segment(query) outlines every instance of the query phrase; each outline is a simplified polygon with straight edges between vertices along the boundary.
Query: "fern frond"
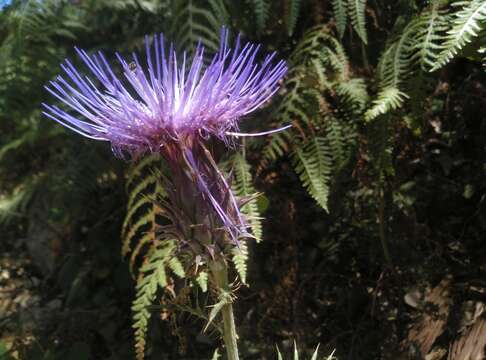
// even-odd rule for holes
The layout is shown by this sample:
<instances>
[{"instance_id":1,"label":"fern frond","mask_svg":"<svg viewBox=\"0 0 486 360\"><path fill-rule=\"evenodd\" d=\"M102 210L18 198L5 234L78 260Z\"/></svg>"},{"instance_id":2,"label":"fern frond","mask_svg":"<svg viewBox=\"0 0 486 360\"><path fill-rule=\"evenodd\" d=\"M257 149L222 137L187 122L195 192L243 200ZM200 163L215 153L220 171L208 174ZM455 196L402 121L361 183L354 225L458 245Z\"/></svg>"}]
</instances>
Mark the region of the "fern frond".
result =
<instances>
[{"instance_id":1,"label":"fern frond","mask_svg":"<svg viewBox=\"0 0 486 360\"><path fill-rule=\"evenodd\" d=\"M400 108L406 98L409 96L397 88L393 87L386 87L379 92L377 99L373 101L373 105L365 114L365 120L370 121L393 110Z\"/></svg>"},{"instance_id":2,"label":"fern frond","mask_svg":"<svg viewBox=\"0 0 486 360\"><path fill-rule=\"evenodd\" d=\"M266 23L270 14L270 3L266 0L247 0L248 2L251 6L256 19L256 22L258 33L262 33L265 29Z\"/></svg>"},{"instance_id":3,"label":"fern frond","mask_svg":"<svg viewBox=\"0 0 486 360\"><path fill-rule=\"evenodd\" d=\"M469 43L475 38L476 38L485 25L486 17L486 1L482 0L472 0L468 1L461 1L453 3L453 6L462 8L461 10L454 12L453 15L452 27L447 33L447 39L444 45L444 49L431 71L433 71L445 65L454 57Z\"/></svg>"},{"instance_id":4,"label":"fern frond","mask_svg":"<svg viewBox=\"0 0 486 360\"><path fill-rule=\"evenodd\" d=\"M135 268L138 255L140 255L143 248L153 246L155 237L154 238L154 233L150 231L147 231L138 237L135 245L132 251L126 244L130 245L130 242L124 242L122 249L122 256L126 257L131 250L131 252L129 264L131 273L133 274Z\"/></svg>"},{"instance_id":5,"label":"fern frond","mask_svg":"<svg viewBox=\"0 0 486 360\"><path fill-rule=\"evenodd\" d=\"M156 238L155 229L157 225L156 218L158 211L155 200L165 197L166 194L157 176L157 171L161 165L160 159L155 156L149 156L144 158L129 169L126 184L128 194L127 211L122 226L121 236L122 238L122 255L127 256L131 251L130 260L130 267L133 274L135 271L134 265L137 257L141 254L141 250L146 246L150 246L155 244Z\"/></svg>"},{"instance_id":6,"label":"fern frond","mask_svg":"<svg viewBox=\"0 0 486 360\"><path fill-rule=\"evenodd\" d=\"M370 109L366 112L365 117L366 121L371 121L377 117L400 107L407 96L400 88L405 80L411 75L413 59L414 41L414 35L421 24L418 20L412 20L405 28L398 39L389 46L383 54L378 65L378 73L380 80L380 90Z\"/></svg>"},{"instance_id":7,"label":"fern frond","mask_svg":"<svg viewBox=\"0 0 486 360\"><path fill-rule=\"evenodd\" d=\"M139 183L139 177L143 176L147 171L150 172L155 163L158 161L158 157L154 155L146 156L141 159L135 164L131 168L128 173L127 178L125 184L127 191L130 187L134 186L133 182Z\"/></svg>"},{"instance_id":8,"label":"fern frond","mask_svg":"<svg viewBox=\"0 0 486 360\"><path fill-rule=\"evenodd\" d=\"M256 192L253 185L252 175L250 171L250 166L242 154L237 151L230 159L226 165L226 167L232 170L234 175L232 185L232 189L239 199L245 203L241 208L241 210L250 225L251 230L257 241L261 240L262 234L262 229L261 218L258 207L257 199L255 196ZM242 283L246 283L247 272L248 250L246 240L242 239L239 246L232 249L232 259Z\"/></svg>"},{"instance_id":9,"label":"fern frond","mask_svg":"<svg viewBox=\"0 0 486 360\"><path fill-rule=\"evenodd\" d=\"M155 300L157 290L165 288L168 284L167 277L167 271L169 267L177 276L183 278L185 275L182 265L175 257L175 252L176 248L175 241L167 240L160 247L154 250L140 270L140 275L137 284L137 294L132 306L135 334L135 342L136 356L137 360L143 360L145 353L146 337L148 325L151 316L149 308Z\"/></svg>"},{"instance_id":10,"label":"fern frond","mask_svg":"<svg viewBox=\"0 0 486 360\"><path fill-rule=\"evenodd\" d=\"M232 250L232 260L235 266L235 268L243 284L246 284L247 274L247 265L249 254L247 244L247 240L241 240L239 247L234 247Z\"/></svg>"},{"instance_id":11,"label":"fern frond","mask_svg":"<svg viewBox=\"0 0 486 360\"><path fill-rule=\"evenodd\" d=\"M347 4L346 0L332 0L332 4L334 15L334 16L336 23L336 28L340 37L343 38L347 23Z\"/></svg>"},{"instance_id":12,"label":"fern frond","mask_svg":"<svg viewBox=\"0 0 486 360\"><path fill-rule=\"evenodd\" d=\"M308 193L313 197L322 208L328 211L327 203L329 194L329 185L332 167L332 161L330 149L325 138L315 136L304 147L297 147L294 157L294 167Z\"/></svg>"},{"instance_id":13,"label":"fern frond","mask_svg":"<svg viewBox=\"0 0 486 360\"><path fill-rule=\"evenodd\" d=\"M285 84L290 90L283 98L279 106L276 110L276 116L279 120L279 124L286 124L298 122L305 127L312 122L312 119L318 110L318 105L322 98L322 94L318 91L313 91L311 84L315 86L315 78L312 73L305 77L302 67L292 69ZM284 137L287 135L283 135L274 139L283 140L280 144L284 147ZM273 149L278 153L278 147ZM275 143L272 145L280 145Z\"/></svg>"},{"instance_id":14,"label":"fern frond","mask_svg":"<svg viewBox=\"0 0 486 360\"><path fill-rule=\"evenodd\" d=\"M290 62L296 65L291 68L285 83L288 92L281 101L281 105L276 111L278 119L283 123L293 122L296 126L308 128L319 123L319 113L329 111L327 103L323 92L332 85L332 79L348 80L349 76L349 64L344 50L339 41L329 34L329 30L322 26L316 26L305 33L290 57ZM285 146L285 139L276 137L274 142L270 145L275 148L265 151L272 156L277 155Z\"/></svg>"},{"instance_id":15,"label":"fern frond","mask_svg":"<svg viewBox=\"0 0 486 360\"><path fill-rule=\"evenodd\" d=\"M367 0L348 0L348 8L352 24L354 29L360 38L363 42L363 43L367 44L368 38L367 40L366 22L365 13Z\"/></svg>"},{"instance_id":16,"label":"fern frond","mask_svg":"<svg viewBox=\"0 0 486 360\"><path fill-rule=\"evenodd\" d=\"M197 276L196 279L196 281L199 286L203 292L207 292L208 286L209 275L208 274L206 271L200 271Z\"/></svg>"},{"instance_id":17,"label":"fern frond","mask_svg":"<svg viewBox=\"0 0 486 360\"><path fill-rule=\"evenodd\" d=\"M290 138L289 131L283 132L272 134L267 143L263 151L262 158L263 158L262 165L264 166L270 162L278 159L289 151L289 144Z\"/></svg>"},{"instance_id":18,"label":"fern frond","mask_svg":"<svg viewBox=\"0 0 486 360\"><path fill-rule=\"evenodd\" d=\"M59 42L70 41L76 38L75 31L83 26L77 19L78 14L71 9L65 10L69 6L63 1L45 0L47 1L25 1L13 2L8 18L8 23L0 41L0 109L6 113L32 111L33 105L42 101L38 87L31 85L46 83L57 69L59 63L65 55L65 48L58 46Z\"/></svg>"},{"instance_id":19,"label":"fern frond","mask_svg":"<svg viewBox=\"0 0 486 360\"><path fill-rule=\"evenodd\" d=\"M286 92L274 116L281 123L293 123L293 133L287 132L274 135L263 151L264 159L263 165L291 151L294 167L305 187L313 198L327 211L327 203L331 173L344 165L349 156L349 149L355 140L356 128L352 125L334 117L335 113L344 114L344 120L352 119L362 115L367 99L366 88L362 80L357 80L339 88L338 84L345 84L351 77L350 65L341 42L331 35L328 28L321 26L316 26L307 31L297 45L290 58L292 66L285 82ZM334 103L344 104L343 110L336 109ZM327 101L330 97L337 101Z\"/></svg>"},{"instance_id":20,"label":"fern frond","mask_svg":"<svg viewBox=\"0 0 486 360\"><path fill-rule=\"evenodd\" d=\"M287 0L287 8L288 10L286 18L287 30L289 36L292 36L300 13L301 5L301 0Z\"/></svg>"},{"instance_id":21,"label":"fern frond","mask_svg":"<svg viewBox=\"0 0 486 360\"><path fill-rule=\"evenodd\" d=\"M240 198L250 198L241 209L242 213L245 214L248 220L253 234L257 240L261 240L262 234L262 230L261 217L258 208L257 200L254 196L256 193L253 183L250 167L246 160L241 153L237 152L232 158L232 166L234 173L234 179L232 185L232 187L236 195Z\"/></svg>"},{"instance_id":22,"label":"fern frond","mask_svg":"<svg viewBox=\"0 0 486 360\"><path fill-rule=\"evenodd\" d=\"M331 151L332 157L338 169L342 167L345 163L348 157L347 152L345 140L346 140L343 127L337 118L328 115L326 123L327 124L326 128L327 130L326 137Z\"/></svg>"},{"instance_id":23,"label":"fern frond","mask_svg":"<svg viewBox=\"0 0 486 360\"><path fill-rule=\"evenodd\" d=\"M419 20L420 26L417 27L418 31L415 35L416 38L415 53L413 57L417 59L423 71L427 71L436 65L440 53L443 48L443 33L448 29L447 11L440 8L440 2L435 0L430 9L426 11L421 15Z\"/></svg>"},{"instance_id":24,"label":"fern frond","mask_svg":"<svg viewBox=\"0 0 486 360\"><path fill-rule=\"evenodd\" d=\"M179 50L188 49L194 49L199 40L208 49L214 52L218 51L220 40L220 33L222 25L227 24L229 15L224 0L208 0L206 6L199 6L192 0L173 1L173 9L172 24L170 32L175 41Z\"/></svg>"},{"instance_id":25,"label":"fern frond","mask_svg":"<svg viewBox=\"0 0 486 360\"><path fill-rule=\"evenodd\" d=\"M360 78L355 78L345 82L338 81L335 86L336 92L343 103L345 105L344 108L351 111L351 113L360 114L365 108L368 102L369 97L364 79Z\"/></svg>"},{"instance_id":26,"label":"fern frond","mask_svg":"<svg viewBox=\"0 0 486 360\"><path fill-rule=\"evenodd\" d=\"M303 36L290 56L290 62L302 67L303 73L308 73L309 69L314 73L313 75L319 82L321 90L327 85L328 73L334 78L345 80L349 79L349 62L342 43L330 34L328 28L323 26L317 26L308 30ZM305 65L311 65L310 67Z\"/></svg>"}]
</instances>

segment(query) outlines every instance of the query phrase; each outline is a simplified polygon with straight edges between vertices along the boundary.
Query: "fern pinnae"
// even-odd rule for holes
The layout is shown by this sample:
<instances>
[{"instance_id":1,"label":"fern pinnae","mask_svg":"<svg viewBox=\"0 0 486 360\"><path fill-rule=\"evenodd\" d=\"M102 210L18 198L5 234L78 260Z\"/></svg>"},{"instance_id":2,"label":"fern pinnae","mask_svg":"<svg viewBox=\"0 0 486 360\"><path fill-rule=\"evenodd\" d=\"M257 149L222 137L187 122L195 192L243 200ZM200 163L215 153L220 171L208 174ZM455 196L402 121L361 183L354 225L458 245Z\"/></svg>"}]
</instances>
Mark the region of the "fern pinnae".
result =
<instances>
[{"instance_id":1,"label":"fern pinnae","mask_svg":"<svg viewBox=\"0 0 486 360\"><path fill-rule=\"evenodd\" d=\"M407 94L394 87L387 87L379 91L377 99L373 101L373 105L365 114L365 120L369 122L377 118L378 116L383 115L393 110L400 108L404 101L408 98Z\"/></svg>"},{"instance_id":2,"label":"fern pinnae","mask_svg":"<svg viewBox=\"0 0 486 360\"><path fill-rule=\"evenodd\" d=\"M122 234L126 234L128 227L133 220L136 213L144 207L142 206L149 204L149 200L144 196L140 196L140 192L138 193L133 192L130 197L127 208L128 210L126 214L125 219L122 225ZM143 186L142 189L146 189Z\"/></svg>"},{"instance_id":3,"label":"fern pinnae","mask_svg":"<svg viewBox=\"0 0 486 360\"><path fill-rule=\"evenodd\" d=\"M243 239L244 240L240 240L240 244L239 247L234 247L232 250L232 260L234 264L236 270L243 284L247 284L246 280L247 278L247 264L249 255L247 243L247 240Z\"/></svg>"},{"instance_id":4,"label":"fern pinnae","mask_svg":"<svg viewBox=\"0 0 486 360\"><path fill-rule=\"evenodd\" d=\"M137 219L137 221L132 225L130 227L123 239L124 243L123 248L129 248L132 241L135 237L141 230L143 228L148 225L150 225L153 221L153 214L149 213L146 213L146 214ZM129 250L125 252L128 254Z\"/></svg>"},{"instance_id":5,"label":"fern pinnae","mask_svg":"<svg viewBox=\"0 0 486 360\"><path fill-rule=\"evenodd\" d=\"M338 81L335 86L336 92L342 102L345 106L344 107L345 110L351 110L351 114L352 113L357 115L362 113L369 99L365 81L361 78L355 78L345 82Z\"/></svg>"},{"instance_id":6,"label":"fern pinnae","mask_svg":"<svg viewBox=\"0 0 486 360\"><path fill-rule=\"evenodd\" d=\"M137 258L141 253L142 248L152 245L154 241L154 234L150 232L145 232L137 241L135 247L132 249L130 249L130 242L124 242L128 245L126 247L124 246L122 250L122 254L125 258L131 251L129 262L129 266L131 274L134 275L136 271L135 267Z\"/></svg>"},{"instance_id":7,"label":"fern pinnae","mask_svg":"<svg viewBox=\"0 0 486 360\"><path fill-rule=\"evenodd\" d=\"M453 15L452 27L447 33L447 39L444 45L444 49L435 65L430 71L434 71L445 65L465 47L469 43L478 36L480 32L484 27L484 23L486 20L486 1L482 0L473 0L469 1L461 1L451 4L456 7L461 7L461 10L454 12Z\"/></svg>"},{"instance_id":8,"label":"fern pinnae","mask_svg":"<svg viewBox=\"0 0 486 360\"><path fill-rule=\"evenodd\" d=\"M208 49L216 52L219 47L219 37L221 26L227 23L228 17L228 13L225 4L223 0L209 0L206 7L201 7L192 0L182 0L173 2L172 10L174 14L172 18L171 34L176 41L178 49L194 49L199 40Z\"/></svg>"},{"instance_id":9,"label":"fern pinnae","mask_svg":"<svg viewBox=\"0 0 486 360\"><path fill-rule=\"evenodd\" d=\"M247 2L251 5L253 13L254 13L258 32L261 33L264 31L270 12L270 3L266 0L247 0Z\"/></svg>"},{"instance_id":10,"label":"fern pinnae","mask_svg":"<svg viewBox=\"0 0 486 360\"><path fill-rule=\"evenodd\" d=\"M262 158L263 158L262 162L262 166L266 166L270 162L275 161L283 156L289 151L289 141L290 141L289 137L288 132L278 133L272 134L265 147L263 151Z\"/></svg>"},{"instance_id":11,"label":"fern pinnae","mask_svg":"<svg viewBox=\"0 0 486 360\"><path fill-rule=\"evenodd\" d=\"M251 197L249 201L244 205L243 205L241 210L249 219L250 226L253 234L257 240L260 240L262 236L262 226L258 209L257 199L254 196L256 191L253 185L253 181L249 165L244 157L241 153L237 152L233 157L232 163L235 176L233 187L238 197Z\"/></svg>"},{"instance_id":12,"label":"fern pinnae","mask_svg":"<svg viewBox=\"0 0 486 360\"><path fill-rule=\"evenodd\" d=\"M154 155L144 157L139 161L134 164L129 171L125 183L128 191L128 188L133 186L134 180L138 185L138 177L142 176L145 170L153 168L158 162L158 157Z\"/></svg>"},{"instance_id":13,"label":"fern pinnae","mask_svg":"<svg viewBox=\"0 0 486 360\"><path fill-rule=\"evenodd\" d=\"M207 271L200 271L197 276L195 280L198 285L203 292L206 293L208 289L208 285L209 275Z\"/></svg>"},{"instance_id":14,"label":"fern pinnae","mask_svg":"<svg viewBox=\"0 0 486 360\"><path fill-rule=\"evenodd\" d=\"M419 20L412 20L405 28L398 39L390 44L383 54L378 65L378 73L380 80L380 89L375 100L373 101L372 106L365 114L365 120L370 121L383 114L400 107L408 96L401 88L405 80L410 76L412 71L413 53L414 47L413 36L420 25Z\"/></svg>"},{"instance_id":15,"label":"fern pinnae","mask_svg":"<svg viewBox=\"0 0 486 360\"><path fill-rule=\"evenodd\" d=\"M147 259L145 264L140 268L140 274L136 285L137 293L132 305L133 317L133 327L135 330L135 342L136 356L137 360L144 360L146 339L148 325L151 315L149 308L155 300L157 290L165 288L168 283L168 277L167 270L170 269L176 275L182 278L186 276L185 275L182 265L175 257L176 244L175 240L166 240L157 248L153 249Z\"/></svg>"},{"instance_id":16,"label":"fern pinnae","mask_svg":"<svg viewBox=\"0 0 486 360\"><path fill-rule=\"evenodd\" d=\"M347 154L345 140L344 131L339 121L336 117L332 116L327 116L327 132L326 137L328 141L331 151L332 156L337 168L340 169L344 165L347 158Z\"/></svg>"},{"instance_id":17,"label":"fern pinnae","mask_svg":"<svg viewBox=\"0 0 486 360\"><path fill-rule=\"evenodd\" d=\"M301 0L287 0L288 11L287 16L286 22L287 26L287 31L289 36L292 36L300 13L301 5Z\"/></svg>"},{"instance_id":18,"label":"fern pinnae","mask_svg":"<svg viewBox=\"0 0 486 360\"><path fill-rule=\"evenodd\" d=\"M258 208L257 199L255 196L256 192L253 183L252 175L250 171L250 166L242 153L236 152L231 158L229 163L234 175L232 184L232 188L236 195L242 200L246 200L246 203L241 207L241 211L245 216L250 226L253 235L258 242L262 238L262 227L260 214ZM233 263L242 283L246 284L248 255L247 239L240 239L240 244L231 250Z\"/></svg>"},{"instance_id":19,"label":"fern pinnae","mask_svg":"<svg viewBox=\"0 0 486 360\"><path fill-rule=\"evenodd\" d=\"M332 0L332 4L334 16L336 23L336 28L340 38L343 38L347 23L347 5L346 0Z\"/></svg>"},{"instance_id":20,"label":"fern pinnae","mask_svg":"<svg viewBox=\"0 0 486 360\"><path fill-rule=\"evenodd\" d=\"M185 276L184 266L183 265L178 258L174 257L173 257L169 260L168 265L169 269L170 268L172 272L180 278L184 278Z\"/></svg>"},{"instance_id":21,"label":"fern pinnae","mask_svg":"<svg viewBox=\"0 0 486 360\"><path fill-rule=\"evenodd\" d=\"M420 17L420 22L423 24L419 30L416 42L416 54L413 56L418 59L418 61L423 71L427 71L435 66L438 58L443 47L443 34L447 28L447 11L442 9L441 8L441 4L438 0L432 3L431 8L425 11Z\"/></svg>"},{"instance_id":22,"label":"fern pinnae","mask_svg":"<svg viewBox=\"0 0 486 360\"><path fill-rule=\"evenodd\" d=\"M310 194L324 210L328 211L328 207L327 203L329 194L329 184L332 167L332 160L330 154L331 153L325 138L315 136L307 144L296 148L294 159L294 166L296 171L299 175L304 186Z\"/></svg>"},{"instance_id":23,"label":"fern pinnae","mask_svg":"<svg viewBox=\"0 0 486 360\"><path fill-rule=\"evenodd\" d=\"M366 15L365 13L367 0L348 0L348 8L350 15L352 25L358 35L365 45L368 41L366 27Z\"/></svg>"}]
</instances>

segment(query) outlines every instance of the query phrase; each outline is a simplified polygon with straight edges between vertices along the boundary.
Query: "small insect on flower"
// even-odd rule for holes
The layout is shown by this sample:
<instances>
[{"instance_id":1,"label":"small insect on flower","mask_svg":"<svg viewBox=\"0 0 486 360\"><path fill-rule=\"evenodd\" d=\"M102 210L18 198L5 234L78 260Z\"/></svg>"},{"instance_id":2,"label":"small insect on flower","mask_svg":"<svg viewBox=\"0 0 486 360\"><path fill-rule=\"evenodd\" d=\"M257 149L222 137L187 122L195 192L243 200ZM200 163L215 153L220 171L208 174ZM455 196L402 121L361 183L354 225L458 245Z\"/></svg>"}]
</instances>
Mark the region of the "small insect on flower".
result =
<instances>
[{"instance_id":1,"label":"small insect on flower","mask_svg":"<svg viewBox=\"0 0 486 360\"><path fill-rule=\"evenodd\" d=\"M129 63L129 68L131 71L135 71L137 67L136 63L132 61L132 62Z\"/></svg>"}]
</instances>

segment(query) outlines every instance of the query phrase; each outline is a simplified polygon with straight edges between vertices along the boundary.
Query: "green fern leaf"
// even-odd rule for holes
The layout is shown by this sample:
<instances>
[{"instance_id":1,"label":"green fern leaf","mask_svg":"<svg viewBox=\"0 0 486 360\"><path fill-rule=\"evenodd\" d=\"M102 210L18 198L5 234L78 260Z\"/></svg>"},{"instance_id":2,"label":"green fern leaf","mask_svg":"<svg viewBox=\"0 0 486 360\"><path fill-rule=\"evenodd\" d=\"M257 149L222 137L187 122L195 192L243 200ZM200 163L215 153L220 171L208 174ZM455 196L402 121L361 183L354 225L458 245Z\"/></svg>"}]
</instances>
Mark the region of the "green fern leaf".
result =
<instances>
[{"instance_id":1,"label":"green fern leaf","mask_svg":"<svg viewBox=\"0 0 486 360\"><path fill-rule=\"evenodd\" d=\"M373 105L365 114L365 120L370 121L393 110L399 109L406 98L408 98L407 94L394 87L388 87L381 90L378 95L376 100L373 101Z\"/></svg>"},{"instance_id":2,"label":"green fern leaf","mask_svg":"<svg viewBox=\"0 0 486 360\"><path fill-rule=\"evenodd\" d=\"M134 274L136 263L137 257L142 253L142 249L146 247L150 248L150 247L154 245L154 232L147 231L137 239L135 246L132 251L128 246L125 245L130 245L130 242L124 242L122 249L122 255L126 257L131 251L130 259L129 264L131 273Z\"/></svg>"},{"instance_id":3,"label":"green fern leaf","mask_svg":"<svg viewBox=\"0 0 486 360\"><path fill-rule=\"evenodd\" d=\"M299 16L301 5L301 0L287 0L288 4L287 6L288 8L287 19L286 17L287 31L289 36L292 36Z\"/></svg>"},{"instance_id":4,"label":"green fern leaf","mask_svg":"<svg viewBox=\"0 0 486 360\"><path fill-rule=\"evenodd\" d=\"M247 264L249 255L247 246L246 242L248 241L244 239L245 240L241 240L239 246L232 249L232 256L233 254L232 260L235 266L235 268L243 284L246 284L247 272Z\"/></svg>"},{"instance_id":5,"label":"green fern leaf","mask_svg":"<svg viewBox=\"0 0 486 360\"><path fill-rule=\"evenodd\" d=\"M343 103L345 105L344 108L349 110L353 114L361 114L365 108L368 102L369 97L364 79L360 78L355 78L345 82L338 81L335 87L337 93L340 99Z\"/></svg>"},{"instance_id":6,"label":"green fern leaf","mask_svg":"<svg viewBox=\"0 0 486 360\"><path fill-rule=\"evenodd\" d=\"M266 0L248 0L248 1L251 6L256 19L257 29L260 34L264 31L270 12L270 3Z\"/></svg>"},{"instance_id":7,"label":"green fern leaf","mask_svg":"<svg viewBox=\"0 0 486 360\"><path fill-rule=\"evenodd\" d=\"M172 272L180 278L184 278L185 277L185 273L184 268L181 262L175 257L174 257L170 259L168 265Z\"/></svg>"},{"instance_id":8,"label":"green fern leaf","mask_svg":"<svg viewBox=\"0 0 486 360\"><path fill-rule=\"evenodd\" d=\"M329 194L329 185L332 166L332 161L330 149L325 138L315 136L303 147L297 147L294 158L294 167L304 186L310 194L322 208L328 211L327 203Z\"/></svg>"},{"instance_id":9,"label":"green fern leaf","mask_svg":"<svg viewBox=\"0 0 486 360\"><path fill-rule=\"evenodd\" d=\"M209 276L207 272L205 271L200 271L196 278L196 281L199 286L204 293L207 292L208 286L208 282Z\"/></svg>"},{"instance_id":10,"label":"green fern leaf","mask_svg":"<svg viewBox=\"0 0 486 360\"><path fill-rule=\"evenodd\" d=\"M145 353L146 337L148 322L151 316L149 308L155 300L157 289L167 287L167 267L173 270L177 276L183 277L184 273L180 263L175 259L174 255L176 247L175 241L168 240L159 248L154 250L147 260L146 264L141 267L139 280L137 282L137 294L132 306L135 334L135 347L137 360L143 360Z\"/></svg>"},{"instance_id":11,"label":"green fern leaf","mask_svg":"<svg viewBox=\"0 0 486 360\"><path fill-rule=\"evenodd\" d=\"M178 50L194 49L199 40L208 49L216 53L219 48L221 26L228 23L229 17L224 0L208 0L205 7L198 5L192 0L181 0L179 1L174 1L172 10L173 14L171 18L172 24L170 31L177 45Z\"/></svg>"},{"instance_id":12,"label":"green fern leaf","mask_svg":"<svg viewBox=\"0 0 486 360\"><path fill-rule=\"evenodd\" d=\"M348 0L348 8L351 20L352 25L358 35L363 42L363 43L367 44L368 38L367 40L366 22L365 13L367 0Z\"/></svg>"},{"instance_id":13,"label":"green fern leaf","mask_svg":"<svg viewBox=\"0 0 486 360\"><path fill-rule=\"evenodd\" d=\"M234 180L232 186L235 192L238 197L252 197L241 209L242 213L245 214L248 220L253 234L257 240L260 240L262 236L262 230L261 217L258 208L257 200L254 196L256 192L254 188L252 176L250 170L250 166L246 161L242 154L238 152L232 158L232 167L234 171Z\"/></svg>"},{"instance_id":14,"label":"green fern leaf","mask_svg":"<svg viewBox=\"0 0 486 360\"><path fill-rule=\"evenodd\" d=\"M336 23L336 28L340 37L343 38L347 23L347 5L346 0L332 0L332 4L334 15L334 16Z\"/></svg>"},{"instance_id":15,"label":"green fern leaf","mask_svg":"<svg viewBox=\"0 0 486 360\"><path fill-rule=\"evenodd\" d=\"M347 152L345 140L346 140L343 127L337 118L330 116L327 119L327 132L326 136L328 143L330 147L332 156L337 168L340 169L345 163L348 157Z\"/></svg>"},{"instance_id":16,"label":"green fern leaf","mask_svg":"<svg viewBox=\"0 0 486 360\"><path fill-rule=\"evenodd\" d=\"M155 229L157 225L156 220L156 216L159 210L155 202L157 199L164 198L166 194L159 181L157 172L161 165L161 160L155 156L146 157L136 164L129 170L126 183L128 194L127 211L122 226L122 255L126 256L131 252L130 258L131 272L136 272L134 267L137 256L141 255L141 250L146 246L154 245L156 238Z\"/></svg>"},{"instance_id":17,"label":"green fern leaf","mask_svg":"<svg viewBox=\"0 0 486 360\"><path fill-rule=\"evenodd\" d=\"M383 54L378 65L378 74L380 78L380 90L370 109L365 113L365 120L370 121L374 119L378 116L400 107L408 96L401 89L404 82L412 73L413 57L415 46L415 35L421 24L419 20L412 20L405 28L399 38L388 47Z\"/></svg>"},{"instance_id":18,"label":"green fern leaf","mask_svg":"<svg viewBox=\"0 0 486 360\"><path fill-rule=\"evenodd\" d=\"M426 11L420 16L418 30L415 35L416 48L416 52L413 56L418 61L423 71L427 71L434 67L437 63L440 53L443 48L442 42L444 38L442 34L445 32L448 27L447 15L446 11L440 8L441 2L436 0L432 5L430 9Z\"/></svg>"},{"instance_id":19,"label":"green fern leaf","mask_svg":"<svg viewBox=\"0 0 486 360\"><path fill-rule=\"evenodd\" d=\"M269 139L263 151L262 159L262 165L265 166L270 162L274 161L281 157L289 151L289 131L283 132L273 134Z\"/></svg>"},{"instance_id":20,"label":"green fern leaf","mask_svg":"<svg viewBox=\"0 0 486 360\"><path fill-rule=\"evenodd\" d=\"M486 19L486 1L482 0L472 0L468 1L461 1L453 3L453 6L462 8L453 14L453 24L451 29L447 32L448 34L447 39L444 45L444 49L432 70L433 71L445 65L465 47L469 43L476 37L484 27L484 23Z\"/></svg>"}]
</instances>

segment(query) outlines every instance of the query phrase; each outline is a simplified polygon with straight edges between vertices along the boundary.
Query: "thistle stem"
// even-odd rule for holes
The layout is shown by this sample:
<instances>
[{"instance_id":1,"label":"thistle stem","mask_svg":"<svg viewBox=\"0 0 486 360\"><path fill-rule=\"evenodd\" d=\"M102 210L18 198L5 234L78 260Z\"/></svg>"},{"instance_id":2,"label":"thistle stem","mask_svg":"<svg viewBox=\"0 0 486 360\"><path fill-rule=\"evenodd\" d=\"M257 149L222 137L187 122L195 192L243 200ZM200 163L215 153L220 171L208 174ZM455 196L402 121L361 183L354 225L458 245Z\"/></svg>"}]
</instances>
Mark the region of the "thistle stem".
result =
<instances>
[{"instance_id":1,"label":"thistle stem","mask_svg":"<svg viewBox=\"0 0 486 360\"><path fill-rule=\"evenodd\" d=\"M237 336L233 312L232 303L230 302L223 306L221 311L223 320L223 339L225 344L228 360L239 360L237 344ZM221 260L214 260L210 266L217 288L217 290L229 293L231 290L228 281L228 273L227 264Z\"/></svg>"}]
</instances>

